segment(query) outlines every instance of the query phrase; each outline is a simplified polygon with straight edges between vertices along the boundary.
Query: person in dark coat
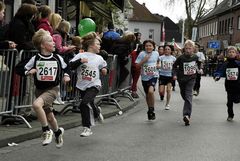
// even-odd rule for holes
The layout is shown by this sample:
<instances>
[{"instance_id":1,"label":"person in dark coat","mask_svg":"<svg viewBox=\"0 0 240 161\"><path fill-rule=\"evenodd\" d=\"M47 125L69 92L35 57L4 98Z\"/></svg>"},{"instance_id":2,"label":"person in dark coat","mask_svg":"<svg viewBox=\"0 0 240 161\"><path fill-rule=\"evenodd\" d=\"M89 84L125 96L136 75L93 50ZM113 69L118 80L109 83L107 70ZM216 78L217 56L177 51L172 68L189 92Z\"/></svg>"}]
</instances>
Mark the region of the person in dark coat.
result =
<instances>
[{"instance_id":1,"label":"person in dark coat","mask_svg":"<svg viewBox=\"0 0 240 161\"><path fill-rule=\"evenodd\" d=\"M120 71L119 72L118 87L122 86L121 85L127 77L128 76L130 72L125 66L126 65L130 62L128 62L128 57L130 53L134 50L134 43L136 38L132 32L126 32L121 38L114 43L112 48L110 52L111 53L115 55L118 55L118 66Z\"/></svg>"},{"instance_id":2,"label":"person in dark coat","mask_svg":"<svg viewBox=\"0 0 240 161\"><path fill-rule=\"evenodd\" d=\"M33 24L31 22L37 12L37 7L34 5L25 3L21 5L16 14L12 20L9 24L9 30L8 28L7 36L10 41L14 41L17 45L18 52L19 51L23 49L28 50L34 49L34 46L32 42L32 38L35 32Z\"/></svg>"}]
</instances>

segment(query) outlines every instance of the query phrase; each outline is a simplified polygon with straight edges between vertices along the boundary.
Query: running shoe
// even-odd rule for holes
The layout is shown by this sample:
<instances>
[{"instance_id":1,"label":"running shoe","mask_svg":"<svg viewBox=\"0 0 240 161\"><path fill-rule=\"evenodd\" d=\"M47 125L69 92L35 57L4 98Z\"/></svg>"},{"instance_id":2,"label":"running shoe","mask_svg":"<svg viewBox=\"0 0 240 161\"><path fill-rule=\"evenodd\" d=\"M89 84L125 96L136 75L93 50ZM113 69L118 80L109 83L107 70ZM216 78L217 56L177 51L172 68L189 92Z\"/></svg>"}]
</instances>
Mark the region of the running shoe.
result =
<instances>
[{"instance_id":1,"label":"running shoe","mask_svg":"<svg viewBox=\"0 0 240 161\"><path fill-rule=\"evenodd\" d=\"M46 131L42 133L42 137L43 141L42 140L42 145L45 146L51 143L52 141L53 131L51 129L48 131Z\"/></svg>"},{"instance_id":2,"label":"running shoe","mask_svg":"<svg viewBox=\"0 0 240 161\"><path fill-rule=\"evenodd\" d=\"M160 96L160 100L163 101L164 100L164 96Z\"/></svg>"},{"instance_id":3,"label":"running shoe","mask_svg":"<svg viewBox=\"0 0 240 161\"><path fill-rule=\"evenodd\" d=\"M61 132L61 134L57 137L55 138L56 146L57 148L61 148L63 145L63 138L64 130L61 126L59 129Z\"/></svg>"},{"instance_id":4,"label":"running shoe","mask_svg":"<svg viewBox=\"0 0 240 161\"><path fill-rule=\"evenodd\" d=\"M233 117L230 117L230 115L227 119L227 121L233 121Z\"/></svg>"},{"instance_id":5,"label":"running shoe","mask_svg":"<svg viewBox=\"0 0 240 161\"><path fill-rule=\"evenodd\" d=\"M193 91L193 95L195 96L199 95L197 93L197 91Z\"/></svg>"},{"instance_id":6,"label":"running shoe","mask_svg":"<svg viewBox=\"0 0 240 161\"><path fill-rule=\"evenodd\" d=\"M155 120L156 118L155 113L153 111L149 111L147 112L148 118L148 120Z\"/></svg>"},{"instance_id":7,"label":"running shoe","mask_svg":"<svg viewBox=\"0 0 240 161\"><path fill-rule=\"evenodd\" d=\"M185 122L185 126L189 126L190 124L190 120L189 115L188 117L187 115L183 117L183 121Z\"/></svg>"},{"instance_id":8,"label":"running shoe","mask_svg":"<svg viewBox=\"0 0 240 161\"><path fill-rule=\"evenodd\" d=\"M93 134L90 128L86 127L84 127L84 129L82 133L79 135L82 137L87 137Z\"/></svg>"},{"instance_id":9,"label":"running shoe","mask_svg":"<svg viewBox=\"0 0 240 161\"><path fill-rule=\"evenodd\" d=\"M104 122L104 118L101 112L102 111L100 106L97 106L99 112L98 116L98 120L101 124L102 123Z\"/></svg>"},{"instance_id":10,"label":"running shoe","mask_svg":"<svg viewBox=\"0 0 240 161\"><path fill-rule=\"evenodd\" d=\"M170 105L169 104L165 106L165 110L170 110Z\"/></svg>"}]
</instances>

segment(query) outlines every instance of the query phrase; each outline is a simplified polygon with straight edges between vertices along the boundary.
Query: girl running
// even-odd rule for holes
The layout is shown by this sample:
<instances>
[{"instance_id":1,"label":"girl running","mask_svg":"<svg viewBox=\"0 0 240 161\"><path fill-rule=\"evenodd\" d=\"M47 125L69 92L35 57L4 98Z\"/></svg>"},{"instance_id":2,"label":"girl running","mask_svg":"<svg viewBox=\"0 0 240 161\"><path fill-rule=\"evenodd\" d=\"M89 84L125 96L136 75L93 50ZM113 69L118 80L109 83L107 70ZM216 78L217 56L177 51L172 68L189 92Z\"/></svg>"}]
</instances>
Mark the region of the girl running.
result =
<instances>
[{"instance_id":1,"label":"girl running","mask_svg":"<svg viewBox=\"0 0 240 161\"><path fill-rule=\"evenodd\" d=\"M107 65L106 61L99 55L95 54L100 52L100 44L101 40L100 39L97 35L96 33L92 32L82 38L82 46L85 52L77 54L70 62L70 65L71 69L77 69L78 76L78 80L76 86L80 91L80 94L82 99L79 109L80 107L82 119L82 124L84 128L83 132L79 135L82 137L86 137L92 135L91 126L94 125L94 119L98 117L100 121L103 121L103 116L102 116L100 107L96 107L94 103L94 99L100 90L101 86L100 74L99 70L104 75L108 74L107 73L107 68L106 70ZM91 114L90 110L94 110L93 111L94 118L93 118L92 114Z\"/></svg>"},{"instance_id":2,"label":"girl running","mask_svg":"<svg viewBox=\"0 0 240 161\"><path fill-rule=\"evenodd\" d=\"M166 85L167 89L167 98L165 106L165 110L169 110L170 108L169 102L170 102L172 87L173 76L172 75L172 67L176 59L175 57L171 55L174 50L174 47L171 45L165 45L164 47L165 55L160 56L159 58L160 64L159 75L159 88L160 96L163 96L164 98L165 88Z\"/></svg>"},{"instance_id":3,"label":"girl running","mask_svg":"<svg viewBox=\"0 0 240 161\"><path fill-rule=\"evenodd\" d=\"M155 47L155 42L151 40L146 40L143 42L144 50L138 56L135 62L140 68L141 66L141 75L142 83L146 96L146 101L148 106L148 110L147 114L148 116L148 120L155 120L154 105L154 95L155 87L159 74L157 68L159 61L159 55L157 51L154 51Z\"/></svg>"}]
</instances>

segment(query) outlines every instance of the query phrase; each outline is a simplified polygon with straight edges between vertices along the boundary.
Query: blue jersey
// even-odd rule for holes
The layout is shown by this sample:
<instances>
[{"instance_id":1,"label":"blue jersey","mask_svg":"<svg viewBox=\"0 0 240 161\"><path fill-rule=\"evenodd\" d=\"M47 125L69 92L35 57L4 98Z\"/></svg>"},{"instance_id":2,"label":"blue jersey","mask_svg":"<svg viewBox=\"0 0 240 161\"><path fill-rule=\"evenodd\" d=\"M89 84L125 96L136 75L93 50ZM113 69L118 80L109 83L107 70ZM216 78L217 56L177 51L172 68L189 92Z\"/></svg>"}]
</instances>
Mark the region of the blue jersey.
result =
<instances>
[{"instance_id":1,"label":"blue jersey","mask_svg":"<svg viewBox=\"0 0 240 161\"><path fill-rule=\"evenodd\" d=\"M147 81L153 78L155 78L159 77L159 74L157 68L157 63L159 59L159 55L157 51L152 51L151 53L147 53L144 51L142 51L138 56L135 62L136 64L137 62L137 64L141 62L147 54L151 54L151 55L147 62L146 62L142 65L141 72L141 77L143 81Z\"/></svg>"},{"instance_id":2,"label":"blue jersey","mask_svg":"<svg viewBox=\"0 0 240 161\"><path fill-rule=\"evenodd\" d=\"M173 65L176 60L176 58L175 57L171 55L167 56L165 55L163 55L159 57L160 65L159 74L163 76L170 77L172 77L172 69Z\"/></svg>"}]
</instances>

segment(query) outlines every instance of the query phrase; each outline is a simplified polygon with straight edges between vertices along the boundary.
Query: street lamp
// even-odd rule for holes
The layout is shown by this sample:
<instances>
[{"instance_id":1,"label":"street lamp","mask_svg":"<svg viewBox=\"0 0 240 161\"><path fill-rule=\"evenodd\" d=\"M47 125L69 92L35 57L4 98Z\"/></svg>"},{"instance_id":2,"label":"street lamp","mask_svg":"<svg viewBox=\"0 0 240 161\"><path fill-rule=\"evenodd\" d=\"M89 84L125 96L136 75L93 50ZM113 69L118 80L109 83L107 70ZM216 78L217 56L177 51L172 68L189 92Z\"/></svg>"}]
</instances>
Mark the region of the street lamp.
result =
<instances>
[{"instance_id":1,"label":"street lamp","mask_svg":"<svg viewBox=\"0 0 240 161\"><path fill-rule=\"evenodd\" d=\"M232 38L233 32L233 27L231 26L229 26L229 33L230 39L229 43L231 46L232 42Z\"/></svg>"}]
</instances>

